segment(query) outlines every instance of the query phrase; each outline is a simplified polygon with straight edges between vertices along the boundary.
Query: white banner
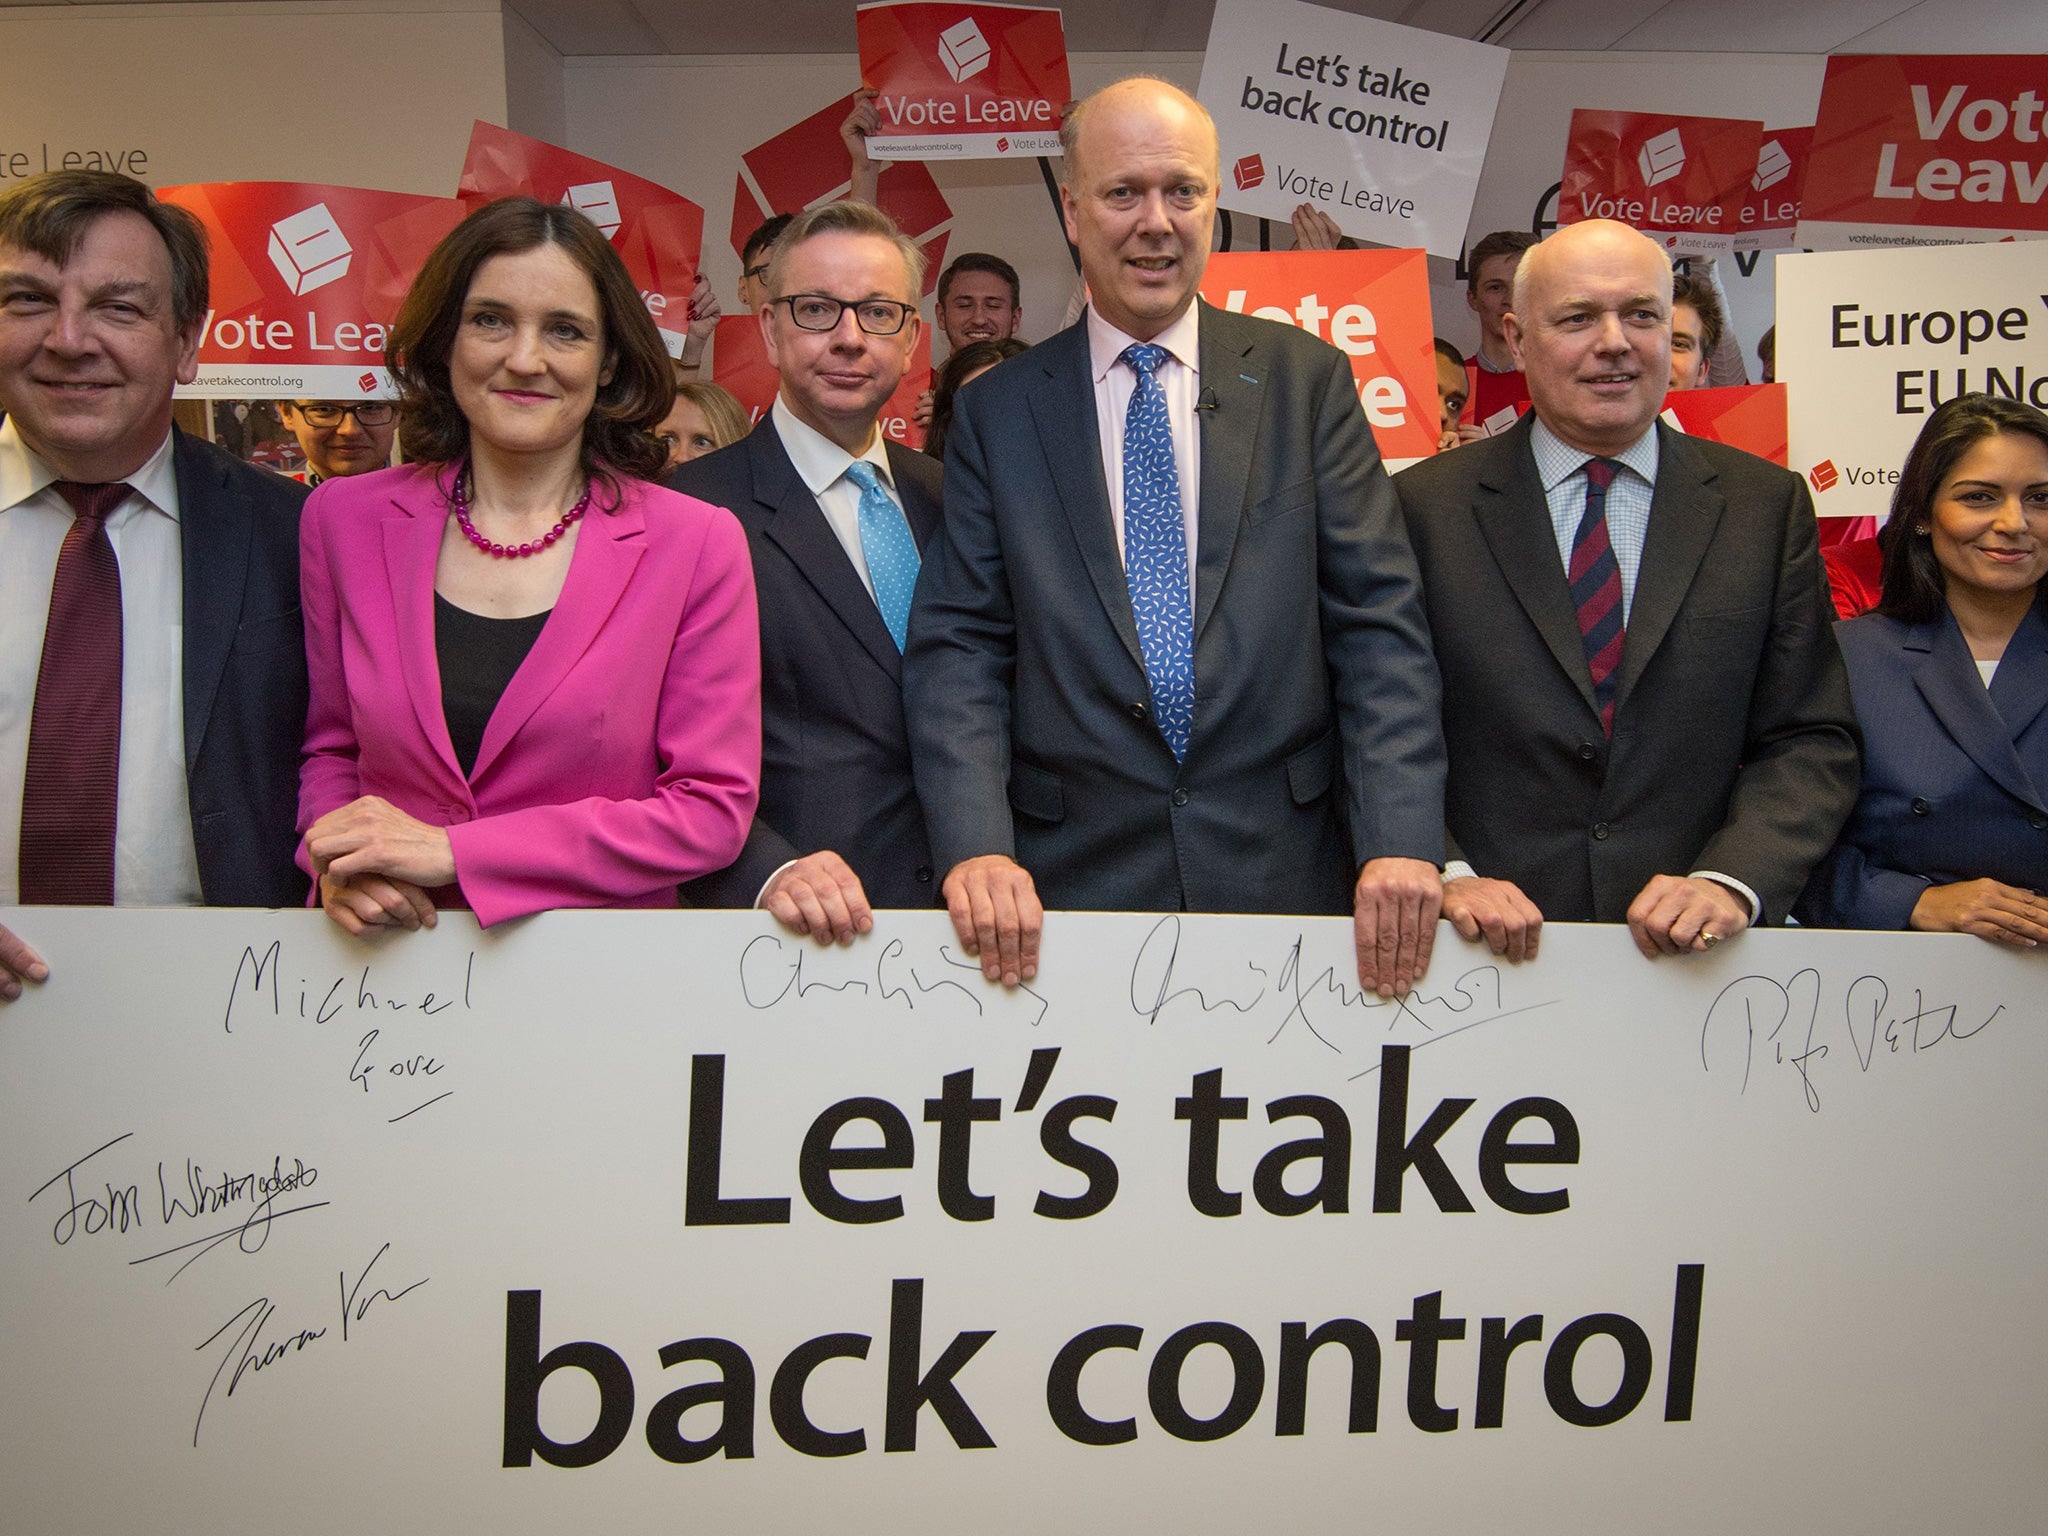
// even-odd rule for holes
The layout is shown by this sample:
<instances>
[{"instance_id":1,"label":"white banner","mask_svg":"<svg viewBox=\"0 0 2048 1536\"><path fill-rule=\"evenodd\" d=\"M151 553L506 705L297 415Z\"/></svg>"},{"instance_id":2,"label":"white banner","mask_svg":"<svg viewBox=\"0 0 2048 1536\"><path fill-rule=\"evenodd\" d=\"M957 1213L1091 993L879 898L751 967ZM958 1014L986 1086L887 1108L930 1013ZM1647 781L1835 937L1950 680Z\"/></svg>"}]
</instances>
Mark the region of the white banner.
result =
<instances>
[{"instance_id":1,"label":"white banner","mask_svg":"<svg viewBox=\"0 0 2048 1536\"><path fill-rule=\"evenodd\" d=\"M1820 515L1886 515L1906 456L1933 408L1963 392L1984 391L2048 409L2048 293L2044 293L2041 247L2020 242L1938 248L1786 254L1777 263L1778 377L1789 384L1789 466L1808 477Z\"/></svg>"},{"instance_id":2,"label":"white banner","mask_svg":"<svg viewBox=\"0 0 2048 1536\"><path fill-rule=\"evenodd\" d=\"M387 370L380 365L290 365L275 367L228 364L202 365L193 384L178 386L173 392L180 398L249 399L292 398L339 400L397 398L397 389Z\"/></svg>"},{"instance_id":3,"label":"white banner","mask_svg":"<svg viewBox=\"0 0 2048 1536\"><path fill-rule=\"evenodd\" d=\"M2042 962L1962 937L1754 933L1709 956L1647 964L1618 928L1552 928L1537 964L1506 969L1452 938L1409 1005L1358 997L1345 921L1054 915L1039 984L1004 996L958 959L942 915L889 914L850 950L793 943L756 914L558 913L484 935L453 913L432 933L350 942L317 913L0 911L53 962L53 980L0 1013L1 1504L11 1530L55 1533L873 1529L957 1531L1516 1529L1538 1532L1937 1530L2037 1533L2048 1490L2048 1227Z\"/></svg>"},{"instance_id":4,"label":"white banner","mask_svg":"<svg viewBox=\"0 0 2048 1536\"><path fill-rule=\"evenodd\" d=\"M1290 0L1217 0L1198 95L1216 120L1221 146L1223 206L1286 223L1299 203L1313 203L1356 238L1455 258L1461 247L1509 56L1503 49Z\"/></svg>"}]
</instances>

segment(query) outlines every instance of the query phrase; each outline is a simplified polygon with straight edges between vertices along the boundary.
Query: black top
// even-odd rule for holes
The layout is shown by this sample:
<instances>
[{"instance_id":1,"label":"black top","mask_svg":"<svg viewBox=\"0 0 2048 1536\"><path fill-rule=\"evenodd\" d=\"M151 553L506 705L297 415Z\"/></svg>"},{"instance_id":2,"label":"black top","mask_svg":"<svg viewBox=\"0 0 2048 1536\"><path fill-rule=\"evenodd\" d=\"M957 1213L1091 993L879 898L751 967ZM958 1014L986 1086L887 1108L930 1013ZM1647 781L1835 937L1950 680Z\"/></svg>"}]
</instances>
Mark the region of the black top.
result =
<instances>
[{"instance_id":1,"label":"black top","mask_svg":"<svg viewBox=\"0 0 2048 1536\"><path fill-rule=\"evenodd\" d=\"M434 599L436 652L441 679L444 714L458 762L467 778L473 771L487 723L510 682L540 634L549 615L547 611L524 617L501 619L474 614L453 605L437 592Z\"/></svg>"}]
</instances>

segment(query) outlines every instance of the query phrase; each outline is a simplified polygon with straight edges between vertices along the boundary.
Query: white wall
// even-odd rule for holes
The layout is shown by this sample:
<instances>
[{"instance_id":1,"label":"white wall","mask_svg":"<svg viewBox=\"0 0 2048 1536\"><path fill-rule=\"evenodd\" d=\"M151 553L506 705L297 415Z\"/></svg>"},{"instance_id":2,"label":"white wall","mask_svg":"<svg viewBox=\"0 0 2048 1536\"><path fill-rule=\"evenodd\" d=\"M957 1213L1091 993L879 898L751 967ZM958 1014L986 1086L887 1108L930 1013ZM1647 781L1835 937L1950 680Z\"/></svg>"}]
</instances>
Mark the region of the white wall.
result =
<instances>
[{"instance_id":1,"label":"white wall","mask_svg":"<svg viewBox=\"0 0 2048 1536\"><path fill-rule=\"evenodd\" d=\"M565 146L568 141L563 56L515 10L508 6L503 12L506 106L505 126L526 136Z\"/></svg>"}]
</instances>

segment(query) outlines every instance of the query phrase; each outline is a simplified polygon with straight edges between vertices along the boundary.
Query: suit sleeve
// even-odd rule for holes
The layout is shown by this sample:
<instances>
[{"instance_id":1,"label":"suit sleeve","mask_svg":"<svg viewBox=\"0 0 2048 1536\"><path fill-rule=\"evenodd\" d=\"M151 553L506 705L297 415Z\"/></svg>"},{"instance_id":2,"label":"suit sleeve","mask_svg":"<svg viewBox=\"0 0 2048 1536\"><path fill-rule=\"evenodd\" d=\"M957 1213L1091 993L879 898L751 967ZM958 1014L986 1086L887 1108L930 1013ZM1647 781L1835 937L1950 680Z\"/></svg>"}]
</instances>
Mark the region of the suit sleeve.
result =
<instances>
[{"instance_id":1,"label":"suit sleeve","mask_svg":"<svg viewBox=\"0 0 2048 1536\"><path fill-rule=\"evenodd\" d=\"M1911 911L1932 883L1926 878L1883 866L1866 849L1847 842L1838 843L1819 863L1793 910L1800 923L1811 927L1900 931L1910 928Z\"/></svg>"},{"instance_id":2,"label":"suit sleeve","mask_svg":"<svg viewBox=\"0 0 2048 1536\"><path fill-rule=\"evenodd\" d=\"M1785 474L1785 502L1779 514L1781 555L1772 618L1752 692L1743 759L1723 825L1693 862L1694 868L1726 872L1751 886L1762 901L1764 922L1781 922L1812 871L1834 843L1856 800L1860 775L1860 739L1844 663L1832 630L1832 607L1819 555L1816 516L1802 480Z\"/></svg>"},{"instance_id":3,"label":"suit sleeve","mask_svg":"<svg viewBox=\"0 0 2048 1536\"><path fill-rule=\"evenodd\" d=\"M492 815L448 828L460 885L481 923L490 924L550 908L594 906L642 895L729 864L741 850L757 801L761 754L759 633L752 568L743 532L729 513L718 511L706 522L681 619L670 641L650 750L660 766L651 796L627 800L595 798Z\"/></svg>"},{"instance_id":4,"label":"suit sleeve","mask_svg":"<svg viewBox=\"0 0 2048 1536\"><path fill-rule=\"evenodd\" d=\"M1323 633L1343 748L1355 866L1377 857L1406 857L1441 865L1445 858L1444 808L1446 760L1441 717L1441 684L1423 605L1419 573L1396 493L1384 470L1343 354L1331 352L1329 373L1318 402L1313 463L1317 479L1319 599Z\"/></svg>"},{"instance_id":5,"label":"suit sleeve","mask_svg":"<svg viewBox=\"0 0 2048 1536\"><path fill-rule=\"evenodd\" d=\"M334 499L325 486L316 489L303 510L300 537L301 588L310 694L304 749L301 761L298 824L301 838L296 861L310 876L313 870L302 840L304 832L322 816L355 800L359 795L358 748L343 657L341 605L328 548L327 530L328 510ZM318 903L317 884L310 900Z\"/></svg>"},{"instance_id":6,"label":"suit sleeve","mask_svg":"<svg viewBox=\"0 0 2048 1536\"><path fill-rule=\"evenodd\" d=\"M1016 649L1014 613L990 482L986 425L976 407L988 408L989 392L962 391L948 436L943 525L920 574L910 619L903 669L904 699L916 787L925 815L939 877L967 859L986 854L1016 854L1008 797L1012 734L1010 713Z\"/></svg>"}]
</instances>

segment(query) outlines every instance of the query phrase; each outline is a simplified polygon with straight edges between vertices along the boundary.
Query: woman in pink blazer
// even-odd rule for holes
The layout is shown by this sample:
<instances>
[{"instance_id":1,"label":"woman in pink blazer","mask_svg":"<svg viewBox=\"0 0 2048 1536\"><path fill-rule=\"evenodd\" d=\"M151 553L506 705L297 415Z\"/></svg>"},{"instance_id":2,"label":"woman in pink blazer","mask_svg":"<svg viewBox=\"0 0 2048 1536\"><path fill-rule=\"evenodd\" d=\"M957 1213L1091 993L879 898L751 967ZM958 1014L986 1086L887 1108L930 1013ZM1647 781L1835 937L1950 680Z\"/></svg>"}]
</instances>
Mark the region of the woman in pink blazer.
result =
<instances>
[{"instance_id":1,"label":"woman in pink blazer","mask_svg":"<svg viewBox=\"0 0 2048 1536\"><path fill-rule=\"evenodd\" d=\"M321 484L302 519L302 577L312 695L300 791L301 862L317 878L316 899L347 929L431 924L437 905L469 905L484 925L556 906L672 907L677 883L728 865L740 850L756 804L760 756L759 649L751 565L742 531L729 513L636 479L660 471L665 450L653 433L673 402L672 372L655 327L614 250L579 212L510 198L476 211L429 256L395 323L387 359L400 387L406 467Z\"/></svg>"}]
</instances>

